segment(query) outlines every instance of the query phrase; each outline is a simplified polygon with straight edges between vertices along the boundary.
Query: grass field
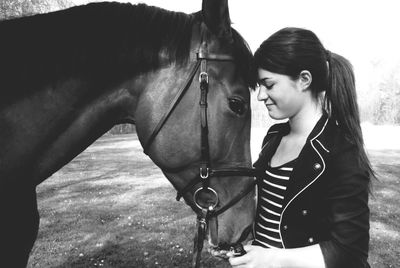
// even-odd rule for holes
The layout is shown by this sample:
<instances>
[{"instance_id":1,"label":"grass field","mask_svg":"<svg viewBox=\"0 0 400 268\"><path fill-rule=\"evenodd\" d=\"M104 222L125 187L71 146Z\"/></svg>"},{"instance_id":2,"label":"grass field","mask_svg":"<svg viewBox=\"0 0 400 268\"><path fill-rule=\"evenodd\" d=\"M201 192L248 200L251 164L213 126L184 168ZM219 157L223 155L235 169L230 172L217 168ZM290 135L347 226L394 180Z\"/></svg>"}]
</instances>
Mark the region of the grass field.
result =
<instances>
[{"instance_id":1,"label":"grass field","mask_svg":"<svg viewBox=\"0 0 400 268\"><path fill-rule=\"evenodd\" d=\"M144 155L135 135L120 135L118 136L104 136L70 163L39 186L37 190L41 220L39 234L27 267L190 267L192 248L192 240L195 230L195 215L183 202L175 202L175 191L156 166ZM372 267L399 267L400 253L400 171L400 150L386 150L370 149L369 154L380 179L379 183L374 181L374 196L370 198L371 218L371 240L370 263ZM224 262L210 257L207 253L203 253L203 267L230 267Z\"/></svg>"}]
</instances>

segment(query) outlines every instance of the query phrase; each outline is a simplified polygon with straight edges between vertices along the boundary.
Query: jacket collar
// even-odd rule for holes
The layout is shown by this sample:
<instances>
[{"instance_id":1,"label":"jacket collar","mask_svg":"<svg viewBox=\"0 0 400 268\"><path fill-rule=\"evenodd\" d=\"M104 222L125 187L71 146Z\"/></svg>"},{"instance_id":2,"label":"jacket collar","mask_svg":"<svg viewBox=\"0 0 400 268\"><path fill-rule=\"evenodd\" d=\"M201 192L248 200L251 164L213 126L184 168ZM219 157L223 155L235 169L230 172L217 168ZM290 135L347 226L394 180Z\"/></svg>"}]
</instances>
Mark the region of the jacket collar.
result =
<instances>
[{"instance_id":1,"label":"jacket collar","mask_svg":"<svg viewBox=\"0 0 400 268\"><path fill-rule=\"evenodd\" d=\"M326 111L323 111L323 113L321 117L309 135L307 139L307 141L311 141L320 137L323 133L327 126L329 120L328 119L329 117Z\"/></svg>"},{"instance_id":2,"label":"jacket collar","mask_svg":"<svg viewBox=\"0 0 400 268\"><path fill-rule=\"evenodd\" d=\"M258 160L254 163L254 167L262 168L275 152L283 136L289 134L290 130L290 125L288 121L286 122L277 124L272 126L269 130L264 140L260 155ZM307 139L306 144L308 144L312 141L317 140L319 147L320 147L327 152L329 152L329 146L325 144L327 140L325 137L325 133L327 133L330 131L325 131L331 124L327 112L323 111L322 115L309 135Z\"/></svg>"},{"instance_id":3,"label":"jacket collar","mask_svg":"<svg viewBox=\"0 0 400 268\"><path fill-rule=\"evenodd\" d=\"M307 138L307 142L314 139L321 135L326 126L328 118L328 115L326 111L325 112L324 110L322 115ZM269 131L267 135L272 134L276 134L282 137L290 133L290 125L288 120L287 122L286 122L282 124L278 124L276 128L272 128L271 131Z\"/></svg>"},{"instance_id":4,"label":"jacket collar","mask_svg":"<svg viewBox=\"0 0 400 268\"><path fill-rule=\"evenodd\" d=\"M306 188L312 184L317 179L318 179L325 170L326 157L329 153L330 146L327 146L327 141L330 139L325 137L331 132L331 124L328 115L324 112L309 135L305 144L297 159L296 164L291 177L292 181L287 189L289 201L290 200L295 197ZM283 136L290 132L290 126L288 122L279 124L273 126L267 134L263 147L258 160L254 163L254 167L258 168L265 169L270 159L275 152Z\"/></svg>"},{"instance_id":5,"label":"jacket collar","mask_svg":"<svg viewBox=\"0 0 400 268\"><path fill-rule=\"evenodd\" d=\"M330 121L328 116L325 112L319 120L307 139L306 143L299 155L297 163L291 175L291 182L288 186L287 193L288 202L284 208L281 215L283 216L288 206L290 206L297 197L301 195L304 191L316 182L326 170L326 161L329 154L329 150L326 145L324 146L323 142L328 139L325 138L326 134L330 132Z\"/></svg>"}]
</instances>

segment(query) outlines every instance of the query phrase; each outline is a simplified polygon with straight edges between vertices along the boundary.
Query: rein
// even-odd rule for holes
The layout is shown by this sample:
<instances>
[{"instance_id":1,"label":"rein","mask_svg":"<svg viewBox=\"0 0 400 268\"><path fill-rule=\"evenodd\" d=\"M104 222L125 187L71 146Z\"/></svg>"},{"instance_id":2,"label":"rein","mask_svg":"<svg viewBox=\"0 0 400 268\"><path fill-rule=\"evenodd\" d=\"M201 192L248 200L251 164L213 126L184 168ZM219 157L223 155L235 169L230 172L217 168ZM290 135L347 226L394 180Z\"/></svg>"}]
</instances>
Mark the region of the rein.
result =
<instances>
[{"instance_id":1,"label":"rein","mask_svg":"<svg viewBox=\"0 0 400 268\"><path fill-rule=\"evenodd\" d=\"M220 177L243 176L256 177L259 171L258 169L244 167L230 168L213 169L211 165L209 149L207 113L207 96L209 87L209 77L207 71L207 61L234 61L232 55L207 53L204 48L200 48L196 55L196 61L192 65L189 75L171 103L167 111L156 125L148 139L144 143L144 152L146 153L154 140L193 81L196 74L199 70L200 103L199 101L200 108L201 130L201 156L198 176L193 179L182 189L178 190L176 200L179 201L181 197L194 188L198 184L203 185L193 193L193 200L196 206L194 209L197 215L197 233L194 239L193 267L197 268L200 264L200 260L207 229L212 233L217 233L217 216L221 214L233 206L253 190L256 184L255 179L226 204L216 210L216 208L219 203L218 193L214 189L210 187L210 179L214 177ZM215 200L213 204L206 206L202 206L198 201L199 195L203 192L208 192L215 196Z\"/></svg>"}]
</instances>

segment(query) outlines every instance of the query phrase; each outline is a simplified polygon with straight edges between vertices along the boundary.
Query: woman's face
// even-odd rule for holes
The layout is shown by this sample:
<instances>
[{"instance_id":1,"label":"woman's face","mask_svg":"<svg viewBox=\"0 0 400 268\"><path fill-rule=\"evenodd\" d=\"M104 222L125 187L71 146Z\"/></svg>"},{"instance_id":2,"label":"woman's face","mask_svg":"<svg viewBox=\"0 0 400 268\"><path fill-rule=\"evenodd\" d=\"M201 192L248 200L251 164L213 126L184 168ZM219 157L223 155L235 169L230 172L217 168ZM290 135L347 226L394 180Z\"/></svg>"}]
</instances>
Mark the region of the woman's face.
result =
<instances>
[{"instance_id":1,"label":"woman's face","mask_svg":"<svg viewBox=\"0 0 400 268\"><path fill-rule=\"evenodd\" d=\"M264 102L268 110L270 117L274 119L279 120L293 117L300 111L303 106L305 99L304 91L302 88L300 79L292 80L289 76L270 72L263 69L258 69L258 86L259 90L257 99Z\"/></svg>"}]
</instances>

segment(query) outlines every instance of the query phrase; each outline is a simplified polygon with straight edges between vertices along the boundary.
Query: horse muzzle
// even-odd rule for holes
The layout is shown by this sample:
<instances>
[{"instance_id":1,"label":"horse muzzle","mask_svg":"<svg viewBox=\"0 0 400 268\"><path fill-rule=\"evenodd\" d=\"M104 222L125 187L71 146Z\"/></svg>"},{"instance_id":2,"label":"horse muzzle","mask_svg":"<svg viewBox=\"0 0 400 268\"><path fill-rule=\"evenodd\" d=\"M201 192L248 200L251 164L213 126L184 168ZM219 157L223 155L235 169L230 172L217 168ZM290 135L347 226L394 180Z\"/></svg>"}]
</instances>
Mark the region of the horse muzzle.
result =
<instances>
[{"instance_id":1,"label":"horse muzzle","mask_svg":"<svg viewBox=\"0 0 400 268\"><path fill-rule=\"evenodd\" d=\"M252 226L252 224L245 228L240 237L239 240L232 244L224 243L217 245L214 243L212 243L212 239L213 238L209 237L209 246L208 251L212 256L224 259L227 259L227 253L232 252L236 255L242 255L245 253L243 249L242 243L246 244L246 242L250 241L252 237L253 224ZM209 234L210 236L210 231Z\"/></svg>"}]
</instances>

